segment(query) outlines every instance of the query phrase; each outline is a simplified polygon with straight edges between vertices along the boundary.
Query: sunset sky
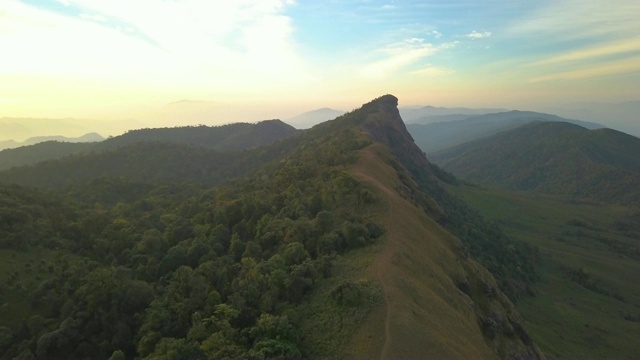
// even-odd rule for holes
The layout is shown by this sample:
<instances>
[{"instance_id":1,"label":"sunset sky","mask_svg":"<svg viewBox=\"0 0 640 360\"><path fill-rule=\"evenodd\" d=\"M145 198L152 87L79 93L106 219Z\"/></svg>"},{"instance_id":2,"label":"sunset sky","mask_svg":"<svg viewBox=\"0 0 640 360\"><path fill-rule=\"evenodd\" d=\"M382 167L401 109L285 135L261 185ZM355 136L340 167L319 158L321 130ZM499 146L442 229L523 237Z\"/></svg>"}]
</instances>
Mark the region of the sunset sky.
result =
<instances>
[{"instance_id":1,"label":"sunset sky","mask_svg":"<svg viewBox=\"0 0 640 360\"><path fill-rule=\"evenodd\" d=\"M279 118L322 107L350 110L377 96L390 92L400 98L400 105L418 105L523 108L546 104L581 101L619 102L640 100L640 3L636 0L598 1L452 1L228 0L224 1L156 0L0 0L0 117L75 117L110 120L163 118L180 114L180 106L201 107L212 114L203 120L227 122Z\"/></svg>"}]
</instances>

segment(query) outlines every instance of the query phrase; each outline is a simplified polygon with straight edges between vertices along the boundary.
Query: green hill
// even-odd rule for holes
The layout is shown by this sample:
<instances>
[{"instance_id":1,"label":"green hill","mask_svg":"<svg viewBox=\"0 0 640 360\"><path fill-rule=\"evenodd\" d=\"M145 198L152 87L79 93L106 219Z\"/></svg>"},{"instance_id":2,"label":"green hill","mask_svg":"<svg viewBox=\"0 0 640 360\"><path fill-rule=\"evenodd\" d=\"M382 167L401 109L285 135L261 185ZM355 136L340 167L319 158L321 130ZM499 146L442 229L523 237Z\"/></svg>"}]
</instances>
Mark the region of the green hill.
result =
<instances>
[{"instance_id":1,"label":"green hill","mask_svg":"<svg viewBox=\"0 0 640 360\"><path fill-rule=\"evenodd\" d=\"M13 226L2 229L18 237L0 250L5 268L0 279L9 293L0 318L0 349L2 357L77 358L139 357L144 358L452 358L543 358L502 287L515 297L534 282L536 257L532 249L512 240L444 190L445 182L454 180L429 163L412 141L399 115L396 98L388 94L338 118L272 144L231 155L197 147L156 142L138 143L110 151L73 157L33 167L34 186L45 187L56 175L47 175L58 165L69 181L56 187L55 193L2 185L10 202L2 219ZM204 168L203 174L191 173L204 164L218 161L220 169ZM38 233L19 236L34 224L42 228ZM241 177L228 171L240 165L246 172ZM227 180L213 186L211 176ZM496 274L497 279L475 260L479 260ZM96 170L99 176L86 176Z\"/></svg>"},{"instance_id":2,"label":"green hill","mask_svg":"<svg viewBox=\"0 0 640 360\"><path fill-rule=\"evenodd\" d=\"M162 128L131 130L122 135L111 138L101 144L98 148L112 148L140 142L166 142L204 147L221 151L228 151L246 149L264 145L295 134L297 130L291 126L279 120L266 120L255 124L245 123L237 123L219 126L193 126L169 128Z\"/></svg>"},{"instance_id":3,"label":"green hill","mask_svg":"<svg viewBox=\"0 0 640 360\"><path fill-rule=\"evenodd\" d=\"M156 183L179 182L199 182L214 185L248 171L242 159L249 161L250 157L246 156L242 158L226 156L219 152L199 147L159 142L140 142L110 150L86 152L61 159L41 162L33 166L18 167L0 172L0 181L42 188L59 189L101 178L125 178L137 181Z\"/></svg>"},{"instance_id":4,"label":"green hill","mask_svg":"<svg viewBox=\"0 0 640 360\"><path fill-rule=\"evenodd\" d=\"M11 169L9 168L35 164L43 161L62 158L74 154L80 153L87 150L91 149L96 145L93 143L73 143L53 141L46 141L34 145L22 146L11 149L7 149L0 151L0 170Z\"/></svg>"},{"instance_id":5,"label":"green hill","mask_svg":"<svg viewBox=\"0 0 640 360\"><path fill-rule=\"evenodd\" d=\"M611 129L588 130L576 125L559 122L535 122L486 138L467 143L432 155L432 160L457 176L464 179L489 186L518 190L526 190L556 194L563 194L631 204L640 204L640 156L640 139Z\"/></svg>"},{"instance_id":6,"label":"green hill","mask_svg":"<svg viewBox=\"0 0 640 360\"><path fill-rule=\"evenodd\" d=\"M408 124L407 128L415 140L417 145L430 156L435 153L468 142L497 134L503 131L514 129L527 123L535 121L552 122L567 122L582 126L589 129L603 128L603 125L576 120L566 119L553 115L528 111L510 111L478 115L468 115L461 119L453 121L441 121L428 124Z\"/></svg>"},{"instance_id":7,"label":"green hill","mask_svg":"<svg viewBox=\"0 0 640 360\"><path fill-rule=\"evenodd\" d=\"M153 142L163 142L171 145L183 145L205 148L209 151L238 151L268 144L295 134L298 130L278 120L267 120L255 124L241 123L212 127L206 126L196 126L132 130L122 135L110 138L100 142L90 143L75 143L51 141L0 151L0 170L16 167L36 164L43 161L59 159L71 155L79 155L89 152L104 152L127 146L135 148L135 144Z\"/></svg>"},{"instance_id":8,"label":"green hill","mask_svg":"<svg viewBox=\"0 0 640 360\"><path fill-rule=\"evenodd\" d=\"M636 340L640 334L640 288L636 285L640 274L640 215L637 208L594 202L578 202L566 196L534 194L520 191L490 190L467 186L457 186L454 191L488 218L498 222L505 232L536 246L540 251L539 275L541 280L534 285L536 295L519 301L517 305L533 338L549 358L574 359L634 358L640 351L640 343Z\"/></svg>"}]
</instances>

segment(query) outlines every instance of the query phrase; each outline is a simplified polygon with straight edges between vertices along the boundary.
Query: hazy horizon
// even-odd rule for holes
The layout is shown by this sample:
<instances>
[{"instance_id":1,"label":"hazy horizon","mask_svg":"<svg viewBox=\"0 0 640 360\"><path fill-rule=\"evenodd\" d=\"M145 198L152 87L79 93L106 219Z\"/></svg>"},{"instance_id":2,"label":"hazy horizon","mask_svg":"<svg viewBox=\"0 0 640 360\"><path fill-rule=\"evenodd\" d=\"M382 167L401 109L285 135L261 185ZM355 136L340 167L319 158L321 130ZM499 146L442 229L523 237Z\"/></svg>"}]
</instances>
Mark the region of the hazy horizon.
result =
<instances>
[{"instance_id":1,"label":"hazy horizon","mask_svg":"<svg viewBox=\"0 0 640 360\"><path fill-rule=\"evenodd\" d=\"M636 1L624 0L611 4L594 1L543 1L534 3L385 1L372 0L321 2L305 0L209 2L152 0L141 2L74 0L4 0L0 5L0 40L3 44L3 56L0 62L0 118L86 119L100 125L111 136L128 125L175 126L197 123L212 125L242 121L249 122L275 118L286 119L322 107L348 111L387 92L399 97L401 106L423 106L518 109L548 112L552 109L575 109L564 114L596 114L572 105L581 102L619 103L640 100L640 23L636 18L640 5ZM637 126L633 119L604 119L603 125L628 129Z\"/></svg>"}]
</instances>

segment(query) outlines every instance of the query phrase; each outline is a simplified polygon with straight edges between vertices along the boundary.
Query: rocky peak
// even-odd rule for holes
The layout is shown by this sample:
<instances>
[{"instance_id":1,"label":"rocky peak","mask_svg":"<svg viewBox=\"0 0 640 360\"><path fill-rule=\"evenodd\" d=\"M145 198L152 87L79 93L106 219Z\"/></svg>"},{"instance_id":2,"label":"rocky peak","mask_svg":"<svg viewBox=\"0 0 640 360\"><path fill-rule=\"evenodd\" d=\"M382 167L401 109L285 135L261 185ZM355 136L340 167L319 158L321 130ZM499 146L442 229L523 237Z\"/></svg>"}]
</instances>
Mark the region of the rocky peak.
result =
<instances>
[{"instance_id":1,"label":"rocky peak","mask_svg":"<svg viewBox=\"0 0 640 360\"><path fill-rule=\"evenodd\" d=\"M412 162L416 166L426 166L428 161L425 155L414 142L414 140L407 130L398 110L398 98L392 95L388 94L376 99L362 107L362 110L366 112L366 119L362 125L363 129L369 133L374 140L381 142L388 146L399 159Z\"/></svg>"}]
</instances>

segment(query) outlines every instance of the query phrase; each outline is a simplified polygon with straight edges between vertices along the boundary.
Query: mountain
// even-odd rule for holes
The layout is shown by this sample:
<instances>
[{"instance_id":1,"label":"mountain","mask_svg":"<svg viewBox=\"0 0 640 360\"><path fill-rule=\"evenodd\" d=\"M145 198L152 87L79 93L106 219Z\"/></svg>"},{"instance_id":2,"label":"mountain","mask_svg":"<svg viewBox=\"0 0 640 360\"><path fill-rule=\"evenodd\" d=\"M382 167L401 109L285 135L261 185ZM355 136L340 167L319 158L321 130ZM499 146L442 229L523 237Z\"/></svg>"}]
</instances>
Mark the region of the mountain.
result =
<instances>
[{"instance_id":1,"label":"mountain","mask_svg":"<svg viewBox=\"0 0 640 360\"><path fill-rule=\"evenodd\" d=\"M486 108L476 109L460 107L451 108L428 106L422 107L404 107L399 109L403 119L407 124L414 123L427 124L427 123L451 120L459 120L469 115L479 115L493 113L504 112L509 110L494 108Z\"/></svg>"},{"instance_id":2,"label":"mountain","mask_svg":"<svg viewBox=\"0 0 640 360\"><path fill-rule=\"evenodd\" d=\"M129 119L117 120L98 120L67 118L25 118L3 117L0 120L0 141L12 139L21 142L25 139L53 134L71 138L76 138L88 133L97 132L104 136L108 136L121 133L127 129L129 129L143 126L138 121ZM57 140L55 139L44 139L47 140Z\"/></svg>"},{"instance_id":3,"label":"mountain","mask_svg":"<svg viewBox=\"0 0 640 360\"><path fill-rule=\"evenodd\" d=\"M11 149L7 149L0 151L0 170L8 169L15 167L35 164L43 161L57 159L82 152L93 148L95 144L91 143L75 143L52 141L45 141L34 145L22 146Z\"/></svg>"},{"instance_id":4,"label":"mountain","mask_svg":"<svg viewBox=\"0 0 640 360\"><path fill-rule=\"evenodd\" d=\"M577 118L605 124L609 127L617 130L622 131L640 138L639 113L640 115L640 101L626 101L628 102L612 103L588 102L571 103L560 106L548 107L545 110L559 115L571 118Z\"/></svg>"},{"instance_id":5,"label":"mountain","mask_svg":"<svg viewBox=\"0 0 640 360\"><path fill-rule=\"evenodd\" d=\"M322 122L333 119L344 114L344 111L327 108L322 108L300 114L286 120L285 122L299 129L306 129L311 127Z\"/></svg>"},{"instance_id":6,"label":"mountain","mask_svg":"<svg viewBox=\"0 0 640 360\"><path fill-rule=\"evenodd\" d=\"M0 141L0 150L13 148L21 146L21 143L17 142L14 140L4 140Z\"/></svg>"},{"instance_id":7,"label":"mountain","mask_svg":"<svg viewBox=\"0 0 640 360\"><path fill-rule=\"evenodd\" d=\"M50 141L67 142L72 143L95 142L99 142L105 140L102 136L97 133L93 132L94 133L88 133L82 136L78 137L52 136L43 136L33 137L29 138L22 142L23 145L30 145Z\"/></svg>"},{"instance_id":8,"label":"mountain","mask_svg":"<svg viewBox=\"0 0 640 360\"><path fill-rule=\"evenodd\" d=\"M237 123L219 126L192 126L168 128L159 128L132 130L122 135L111 138L99 146L99 148L112 148L140 142L150 142L155 141L198 146L224 151L237 150L255 147L270 143L285 137L291 136L296 133L296 129L279 120L265 120L255 124L245 123Z\"/></svg>"},{"instance_id":9,"label":"mountain","mask_svg":"<svg viewBox=\"0 0 640 360\"><path fill-rule=\"evenodd\" d=\"M615 201L633 204L640 204L640 157L640 139L618 131L609 129L601 129L589 130L576 125L560 122L534 122L493 136L473 141L432 155L432 160L457 176L470 181L494 187L587 197L608 201Z\"/></svg>"},{"instance_id":10,"label":"mountain","mask_svg":"<svg viewBox=\"0 0 640 360\"><path fill-rule=\"evenodd\" d=\"M38 143L55 141L56 142L78 143L91 142L97 142L105 140L102 136L94 132L95 133L88 133L82 136L77 137L53 136L42 136L32 137L27 139L22 142L18 142L11 140L4 141L0 142L0 150L17 148L17 147L33 145Z\"/></svg>"},{"instance_id":11,"label":"mountain","mask_svg":"<svg viewBox=\"0 0 640 360\"><path fill-rule=\"evenodd\" d=\"M387 94L347 114L262 147L223 154L205 147L157 141L133 143L108 151L90 153L51 161L21 172L37 179L30 184L43 187L63 173L67 181L53 193L0 184L3 239L11 239L0 247L1 266L25 271L0 271L0 280L13 290L3 306L0 349L3 357L95 358L118 357L219 358L544 358L510 299L524 296L535 280L535 251L502 233L445 190L455 179L430 163L408 134L397 108L398 99ZM19 173L15 170L1 172L3 182ZM30 177L10 180L21 183Z\"/></svg>"},{"instance_id":12,"label":"mountain","mask_svg":"<svg viewBox=\"0 0 640 360\"><path fill-rule=\"evenodd\" d=\"M296 133L296 129L278 120L267 120L255 124L241 123L214 127L198 126L133 130L119 136L109 138L99 143L85 144L75 144L60 142L49 142L8 150L0 151L0 170L20 166L32 165L42 161L56 159L75 154L79 155L88 151L98 152L109 151L123 147L144 142L163 142L178 145L200 146L208 150L229 151L237 151L270 143L292 135ZM134 146L128 149L117 150L121 155L113 154L113 161L122 156L131 157L125 151L133 151ZM50 178L59 173L60 179L65 176L58 170L52 169ZM79 158L67 159L74 168L73 161L83 161ZM139 159L141 168L144 168L145 159ZM58 167L54 163L42 166ZM191 163L186 159L182 159L187 164ZM25 180L25 184L30 184L30 180ZM40 171L24 169L21 171ZM211 165L205 164L204 169ZM96 175L102 172L97 170Z\"/></svg>"},{"instance_id":13,"label":"mountain","mask_svg":"<svg viewBox=\"0 0 640 360\"><path fill-rule=\"evenodd\" d=\"M589 129L603 128L603 125L577 120L566 119L553 115L527 111L515 111L477 115L466 115L464 119L426 124L408 124L407 128L415 139L417 145L424 151L429 154L452 147L477 139L496 134L502 131L509 130L533 121L561 121L576 124Z\"/></svg>"}]
</instances>

